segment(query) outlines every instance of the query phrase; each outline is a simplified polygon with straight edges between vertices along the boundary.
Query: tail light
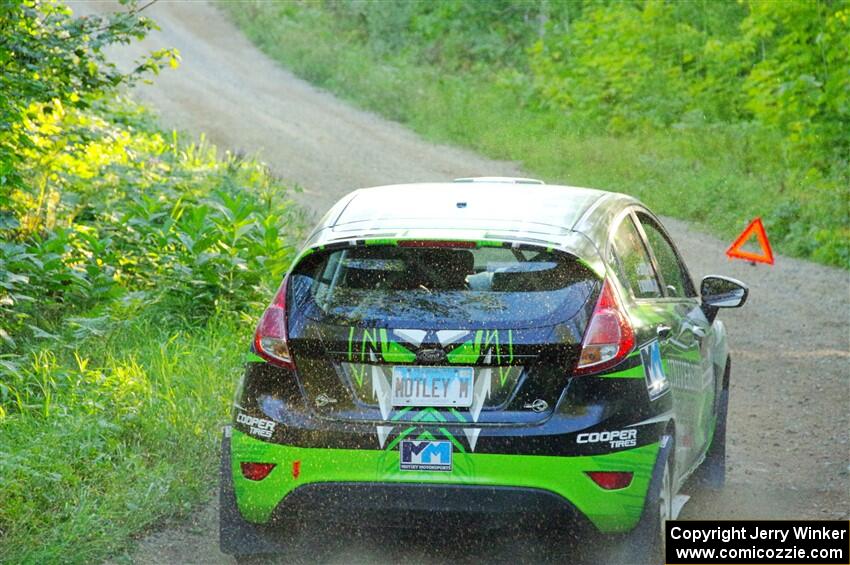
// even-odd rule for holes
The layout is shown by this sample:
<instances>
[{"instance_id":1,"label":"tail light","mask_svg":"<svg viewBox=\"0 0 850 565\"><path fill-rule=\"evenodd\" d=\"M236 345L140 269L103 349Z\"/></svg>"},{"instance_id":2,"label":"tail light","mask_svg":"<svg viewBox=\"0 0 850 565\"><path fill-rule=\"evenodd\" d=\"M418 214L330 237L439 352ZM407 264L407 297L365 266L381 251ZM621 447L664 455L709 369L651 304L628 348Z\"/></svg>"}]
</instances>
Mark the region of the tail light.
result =
<instances>
[{"instance_id":1,"label":"tail light","mask_svg":"<svg viewBox=\"0 0 850 565\"><path fill-rule=\"evenodd\" d=\"M620 362L632 349L635 342L634 333L623 309L617 300L616 295L610 283L605 280L597 303L583 339L580 357L572 375L577 376L597 372L613 366Z\"/></svg>"},{"instance_id":2,"label":"tail light","mask_svg":"<svg viewBox=\"0 0 850 565\"><path fill-rule=\"evenodd\" d=\"M286 316L286 292L288 279L284 279L273 301L265 311L260 319L255 333L254 346L256 353L264 358L272 364L289 368L294 368L290 351L287 343Z\"/></svg>"},{"instance_id":3,"label":"tail light","mask_svg":"<svg viewBox=\"0 0 850 565\"><path fill-rule=\"evenodd\" d=\"M585 472L597 485L606 490L613 490L625 488L631 484L633 476L633 472L592 471L594 472Z\"/></svg>"},{"instance_id":4,"label":"tail light","mask_svg":"<svg viewBox=\"0 0 850 565\"><path fill-rule=\"evenodd\" d=\"M242 474L245 478L254 481L259 481L266 478L277 464L271 463L243 462L240 465Z\"/></svg>"}]
</instances>

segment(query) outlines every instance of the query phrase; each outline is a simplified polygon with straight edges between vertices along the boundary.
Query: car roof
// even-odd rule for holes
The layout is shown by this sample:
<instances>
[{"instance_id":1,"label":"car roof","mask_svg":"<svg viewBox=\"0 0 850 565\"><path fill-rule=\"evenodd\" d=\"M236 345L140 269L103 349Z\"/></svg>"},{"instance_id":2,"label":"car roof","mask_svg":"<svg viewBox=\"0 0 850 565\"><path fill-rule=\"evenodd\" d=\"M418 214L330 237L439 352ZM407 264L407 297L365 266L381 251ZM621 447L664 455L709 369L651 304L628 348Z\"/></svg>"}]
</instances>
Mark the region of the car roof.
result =
<instances>
[{"instance_id":1,"label":"car roof","mask_svg":"<svg viewBox=\"0 0 850 565\"><path fill-rule=\"evenodd\" d=\"M335 231L351 231L424 227L434 228L447 227L485 227L492 230L517 230L556 234L571 230L586 210L606 193L598 190L555 185L512 183L488 179L487 181L442 183L422 183L382 186L357 190L353 193L345 206L329 225Z\"/></svg>"},{"instance_id":2,"label":"car roof","mask_svg":"<svg viewBox=\"0 0 850 565\"><path fill-rule=\"evenodd\" d=\"M358 189L344 197L329 210L307 240L308 248L366 239L396 239L400 238L497 240L551 246L570 252L600 268L602 264L598 246L604 243L611 222L623 208L638 201L627 195L595 189L558 185L550 185L531 179L486 177L460 179L456 181L389 185Z\"/></svg>"}]
</instances>

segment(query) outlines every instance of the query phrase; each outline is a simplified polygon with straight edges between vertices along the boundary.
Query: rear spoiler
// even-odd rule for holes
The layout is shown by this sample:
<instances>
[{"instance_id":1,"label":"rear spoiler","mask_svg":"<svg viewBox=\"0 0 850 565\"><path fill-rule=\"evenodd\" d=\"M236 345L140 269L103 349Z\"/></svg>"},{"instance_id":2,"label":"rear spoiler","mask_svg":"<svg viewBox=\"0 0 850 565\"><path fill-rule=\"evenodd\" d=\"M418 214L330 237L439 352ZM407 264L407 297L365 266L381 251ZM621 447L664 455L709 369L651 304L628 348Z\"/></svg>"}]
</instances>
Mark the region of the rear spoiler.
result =
<instances>
[{"instance_id":1,"label":"rear spoiler","mask_svg":"<svg viewBox=\"0 0 850 565\"><path fill-rule=\"evenodd\" d=\"M305 258L318 251L330 251L364 245L368 246L377 245L397 246L418 245L431 241L442 247L452 247L452 243L456 243L458 247L476 248L489 247L501 247L517 249L544 249L548 251L556 251L570 255L601 279L605 278L605 269L604 264L596 248L585 235L575 232L569 232L574 243L581 244L581 251L578 252L564 245L564 241L556 242L526 237L518 238L492 237L498 234L484 234L485 239L473 239L442 237L434 237L431 231L432 237L418 237L411 233L409 237L358 237L334 241L324 244L307 246L292 263L290 271Z\"/></svg>"}]
</instances>

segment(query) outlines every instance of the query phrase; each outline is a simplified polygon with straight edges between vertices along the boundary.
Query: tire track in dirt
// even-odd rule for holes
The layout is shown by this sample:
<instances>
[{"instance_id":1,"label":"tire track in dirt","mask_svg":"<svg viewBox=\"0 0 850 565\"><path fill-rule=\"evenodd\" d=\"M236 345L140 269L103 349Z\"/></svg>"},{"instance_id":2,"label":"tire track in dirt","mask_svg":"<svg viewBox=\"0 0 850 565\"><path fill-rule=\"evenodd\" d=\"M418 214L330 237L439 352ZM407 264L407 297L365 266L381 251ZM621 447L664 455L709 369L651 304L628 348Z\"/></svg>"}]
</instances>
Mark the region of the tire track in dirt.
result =
<instances>
[{"instance_id":1,"label":"tire track in dirt","mask_svg":"<svg viewBox=\"0 0 850 565\"><path fill-rule=\"evenodd\" d=\"M850 513L850 483L848 479L850 415L850 277L847 272L779 256L775 267L754 266L725 259L726 243L690 228L684 221L665 220L697 280L708 273L727 274L751 284L750 302L744 309L720 314L728 328L733 358L728 453L728 487L720 493L694 493L682 516L689 518L847 518ZM180 49L183 60L180 70L163 72L152 86L137 86L133 96L159 111L164 124L205 136L222 149L259 154L282 179L305 188L297 199L316 214L321 214L341 195L357 187L481 175L525 175L516 164L486 159L465 150L425 142L401 126L352 107L293 76L260 52L214 7L202 2L159 2L148 11L163 29L140 44L115 50L113 57L123 67L149 49L174 46ZM137 562L230 562L217 551L217 509L214 501L184 523L169 524L140 541L137 552L125 558ZM324 556L329 562L379 562L413 558L418 561L442 561L446 555L429 553L427 548L393 550L367 539L346 544ZM493 560L535 561L543 558L533 539L525 543L521 536L504 547L497 543L483 550ZM115 10L114 4L76 3L78 12ZM570 179L546 179L567 183Z\"/></svg>"}]
</instances>

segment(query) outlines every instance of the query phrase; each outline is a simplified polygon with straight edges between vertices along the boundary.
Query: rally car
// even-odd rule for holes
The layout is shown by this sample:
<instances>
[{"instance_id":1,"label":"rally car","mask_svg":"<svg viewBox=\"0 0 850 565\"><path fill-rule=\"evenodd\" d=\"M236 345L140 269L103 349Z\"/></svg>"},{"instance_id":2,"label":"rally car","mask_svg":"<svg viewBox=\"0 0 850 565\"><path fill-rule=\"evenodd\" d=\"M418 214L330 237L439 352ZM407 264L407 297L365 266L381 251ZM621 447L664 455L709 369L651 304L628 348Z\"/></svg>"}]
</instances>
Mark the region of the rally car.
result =
<instances>
[{"instance_id":1,"label":"rally car","mask_svg":"<svg viewBox=\"0 0 850 565\"><path fill-rule=\"evenodd\" d=\"M699 294L680 255L660 220L636 199L619 193L546 184L529 179L487 178L360 189L344 197L323 218L308 239L257 326L222 444L220 541L223 552L239 555L273 552L281 548L292 530L310 523L443 528L474 524L492 528L521 523L567 533L591 531L622 539L631 562L659 560L664 521L672 514L674 495L692 474L708 485L721 486L725 477L725 430L731 362L723 323L716 319L718 309L743 306L749 290L743 283L717 275L703 278Z\"/></svg>"}]
</instances>

